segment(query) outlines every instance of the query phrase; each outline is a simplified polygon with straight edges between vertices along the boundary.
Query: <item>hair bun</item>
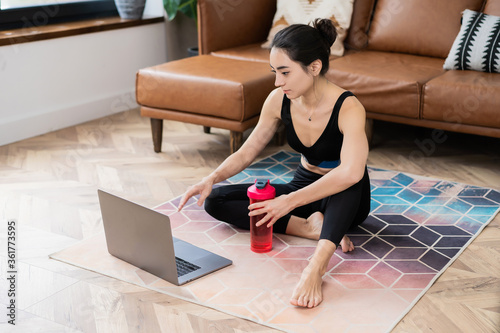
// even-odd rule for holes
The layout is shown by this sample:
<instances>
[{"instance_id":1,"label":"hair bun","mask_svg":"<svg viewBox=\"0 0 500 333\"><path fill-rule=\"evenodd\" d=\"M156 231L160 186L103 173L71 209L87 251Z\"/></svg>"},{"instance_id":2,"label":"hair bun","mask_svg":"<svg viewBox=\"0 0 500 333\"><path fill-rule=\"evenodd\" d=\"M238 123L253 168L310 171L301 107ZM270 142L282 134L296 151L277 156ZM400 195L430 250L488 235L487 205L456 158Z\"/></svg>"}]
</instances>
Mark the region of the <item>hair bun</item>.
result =
<instances>
[{"instance_id":1,"label":"hair bun","mask_svg":"<svg viewBox=\"0 0 500 333\"><path fill-rule=\"evenodd\" d=\"M329 47L331 47L335 41L337 37L337 31L335 27L330 19L322 19L318 18L313 21L313 27L318 30L328 46Z\"/></svg>"}]
</instances>

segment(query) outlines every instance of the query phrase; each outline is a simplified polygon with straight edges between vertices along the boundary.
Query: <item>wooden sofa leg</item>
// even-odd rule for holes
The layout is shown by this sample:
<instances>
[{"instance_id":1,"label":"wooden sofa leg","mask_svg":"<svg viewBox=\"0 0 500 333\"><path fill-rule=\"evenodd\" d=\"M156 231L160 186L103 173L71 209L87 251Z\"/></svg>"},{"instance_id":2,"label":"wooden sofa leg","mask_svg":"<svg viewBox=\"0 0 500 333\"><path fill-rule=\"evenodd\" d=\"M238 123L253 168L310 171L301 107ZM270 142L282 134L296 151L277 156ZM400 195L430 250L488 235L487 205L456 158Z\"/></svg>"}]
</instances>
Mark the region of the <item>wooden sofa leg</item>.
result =
<instances>
[{"instance_id":1,"label":"wooden sofa leg","mask_svg":"<svg viewBox=\"0 0 500 333\"><path fill-rule=\"evenodd\" d=\"M161 119L157 119L151 118L151 126L154 149L155 153L160 153L161 151L162 140L163 128L163 120Z\"/></svg>"},{"instance_id":2,"label":"wooden sofa leg","mask_svg":"<svg viewBox=\"0 0 500 333\"><path fill-rule=\"evenodd\" d=\"M231 154L237 151L241 146L243 142L243 134L242 132L230 131L230 152Z\"/></svg>"},{"instance_id":3,"label":"wooden sofa leg","mask_svg":"<svg viewBox=\"0 0 500 333\"><path fill-rule=\"evenodd\" d=\"M204 133L209 134L211 129L211 127L207 126L203 126Z\"/></svg>"}]
</instances>

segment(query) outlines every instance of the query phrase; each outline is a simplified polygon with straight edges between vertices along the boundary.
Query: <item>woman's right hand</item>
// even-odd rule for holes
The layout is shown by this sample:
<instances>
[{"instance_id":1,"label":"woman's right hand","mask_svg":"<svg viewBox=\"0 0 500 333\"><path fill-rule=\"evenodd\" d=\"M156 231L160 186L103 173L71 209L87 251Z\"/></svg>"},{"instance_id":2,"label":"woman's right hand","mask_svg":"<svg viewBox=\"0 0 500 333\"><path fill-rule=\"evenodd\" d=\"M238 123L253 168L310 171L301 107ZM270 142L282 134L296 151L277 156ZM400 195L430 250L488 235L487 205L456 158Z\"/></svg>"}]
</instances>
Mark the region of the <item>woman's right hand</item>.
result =
<instances>
[{"instance_id":1,"label":"woman's right hand","mask_svg":"<svg viewBox=\"0 0 500 333\"><path fill-rule=\"evenodd\" d=\"M178 206L178 211L181 211L184 206L190 198L196 195L200 195L200 196L196 204L201 207L205 200L210 194L212 190L213 185L214 184L207 179L203 179L201 182L190 187L187 190L184 194Z\"/></svg>"}]
</instances>

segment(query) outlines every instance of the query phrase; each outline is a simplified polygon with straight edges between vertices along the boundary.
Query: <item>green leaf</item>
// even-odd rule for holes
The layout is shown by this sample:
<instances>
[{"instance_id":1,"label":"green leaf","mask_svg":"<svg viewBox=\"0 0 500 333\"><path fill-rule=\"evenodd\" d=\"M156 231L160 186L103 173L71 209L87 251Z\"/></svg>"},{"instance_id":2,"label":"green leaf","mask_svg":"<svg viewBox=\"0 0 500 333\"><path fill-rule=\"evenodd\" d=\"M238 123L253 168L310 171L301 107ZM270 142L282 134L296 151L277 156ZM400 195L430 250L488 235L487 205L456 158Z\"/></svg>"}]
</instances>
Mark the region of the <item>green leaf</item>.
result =
<instances>
[{"instance_id":1,"label":"green leaf","mask_svg":"<svg viewBox=\"0 0 500 333\"><path fill-rule=\"evenodd\" d=\"M195 20L197 20L197 0L181 0L179 6L178 11L182 12L187 16Z\"/></svg>"},{"instance_id":2,"label":"green leaf","mask_svg":"<svg viewBox=\"0 0 500 333\"><path fill-rule=\"evenodd\" d=\"M163 0L164 7L167 14L169 20L173 20L175 17L179 9L180 4L182 0Z\"/></svg>"}]
</instances>

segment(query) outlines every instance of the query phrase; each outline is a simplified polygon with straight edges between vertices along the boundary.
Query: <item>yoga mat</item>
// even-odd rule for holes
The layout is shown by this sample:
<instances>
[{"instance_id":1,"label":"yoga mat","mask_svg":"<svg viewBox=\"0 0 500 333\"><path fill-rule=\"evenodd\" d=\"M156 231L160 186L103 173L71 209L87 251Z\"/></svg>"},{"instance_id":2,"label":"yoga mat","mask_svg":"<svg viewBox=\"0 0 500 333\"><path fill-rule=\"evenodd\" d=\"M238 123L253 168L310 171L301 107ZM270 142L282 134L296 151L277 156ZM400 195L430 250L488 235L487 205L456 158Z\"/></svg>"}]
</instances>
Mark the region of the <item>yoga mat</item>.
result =
<instances>
[{"instance_id":1,"label":"yoga mat","mask_svg":"<svg viewBox=\"0 0 500 333\"><path fill-rule=\"evenodd\" d=\"M424 294L433 283L496 215L500 208L500 193L495 190L375 168L369 168L372 198L370 215L364 223L349 235L356 247L355 251L344 254L339 248L332 257L323 280L323 301L317 308L305 309L289 305L289 299L302 271L315 249L316 241L278 234L273 235L273 251L263 254L252 253L249 247L249 233L213 219L191 199L182 212L175 211L180 197L160 205L155 209L171 217L174 236L234 260L233 265L180 287L173 285L112 256L107 251L103 233L54 254L51 258L212 308L271 327L290 332L344 332L357 329L372 332L386 332L391 330ZM255 179L270 179L272 183L289 182L301 158L298 154L282 151L256 163L224 183L253 183Z\"/></svg>"}]
</instances>

